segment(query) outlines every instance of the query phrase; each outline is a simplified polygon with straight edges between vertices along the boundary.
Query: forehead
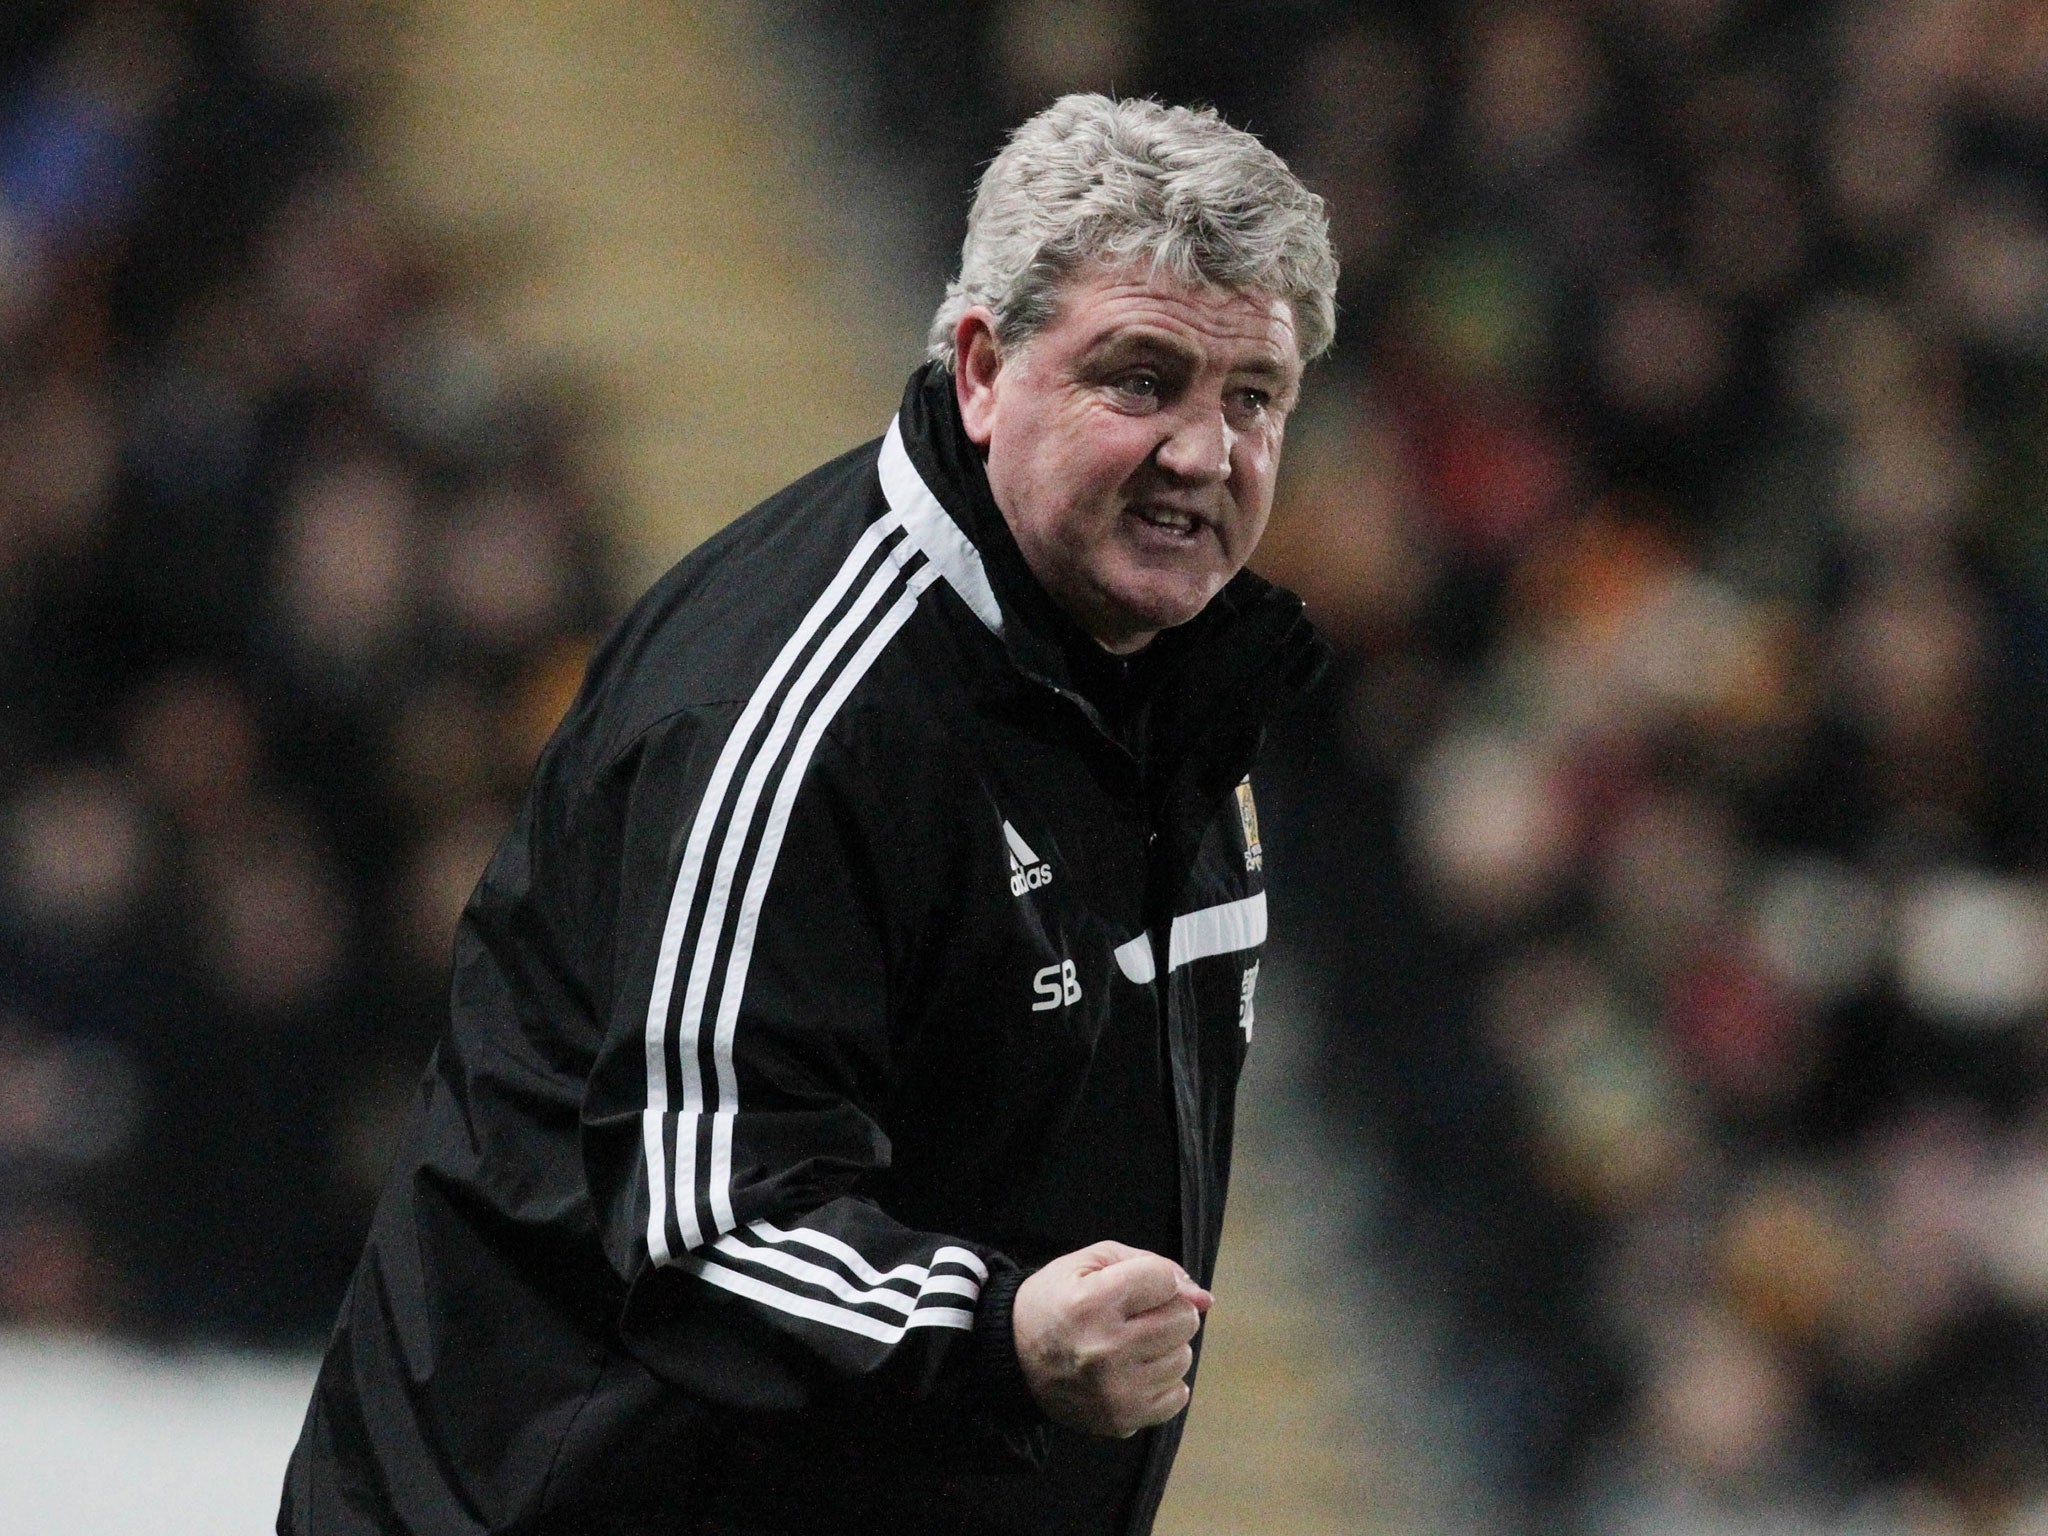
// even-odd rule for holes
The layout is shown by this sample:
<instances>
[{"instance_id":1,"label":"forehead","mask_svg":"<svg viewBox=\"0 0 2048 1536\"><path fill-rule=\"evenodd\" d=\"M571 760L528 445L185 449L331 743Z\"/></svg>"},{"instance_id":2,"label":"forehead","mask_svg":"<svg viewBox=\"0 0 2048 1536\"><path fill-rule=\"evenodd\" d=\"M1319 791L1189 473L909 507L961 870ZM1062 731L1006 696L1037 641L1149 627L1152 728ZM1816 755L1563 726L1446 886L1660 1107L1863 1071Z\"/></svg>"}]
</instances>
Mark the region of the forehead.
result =
<instances>
[{"instance_id":1,"label":"forehead","mask_svg":"<svg viewBox=\"0 0 2048 1536\"><path fill-rule=\"evenodd\" d=\"M1083 268L1062 290L1059 311L1039 337L1070 357L1152 347L1194 354L1198 360L1228 367L1250 367L1296 373L1300 365L1292 305L1261 292L1188 284L1153 275L1145 266Z\"/></svg>"}]
</instances>

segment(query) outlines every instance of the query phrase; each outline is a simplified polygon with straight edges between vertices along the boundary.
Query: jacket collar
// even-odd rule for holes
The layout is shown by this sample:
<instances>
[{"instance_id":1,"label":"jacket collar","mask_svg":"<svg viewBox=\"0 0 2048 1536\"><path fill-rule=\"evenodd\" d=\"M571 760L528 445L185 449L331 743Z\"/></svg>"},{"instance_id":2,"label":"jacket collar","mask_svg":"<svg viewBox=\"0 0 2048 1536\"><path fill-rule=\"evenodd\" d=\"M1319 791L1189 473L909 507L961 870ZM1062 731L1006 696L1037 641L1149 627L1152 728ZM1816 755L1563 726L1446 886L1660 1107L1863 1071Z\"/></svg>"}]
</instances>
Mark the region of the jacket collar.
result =
<instances>
[{"instance_id":1,"label":"jacket collar","mask_svg":"<svg viewBox=\"0 0 2048 1536\"><path fill-rule=\"evenodd\" d=\"M1001 636L1016 661L1027 672L1068 687L1075 682L1073 659L1095 643L1043 588L1029 568L991 492L981 454L966 435L948 371L929 362L911 376L895 426L910 467L979 556L983 580L1001 616L994 622L970 599L984 623Z\"/></svg>"},{"instance_id":2,"label":"jacket collar","mask_svg":"<svg viewBox=\"0 0 2048 1536\"><path fill-rule=\"evenodd\" d=\"M965 435L948 370L929 362L911 375L898 416L884 441L879 464L885 496L918 543L981 623L1004 646L1020 671L1070 697L1099 726L1105 725L1088 698L1091 669L1103 666L1108 655L1046 591L1031 571L991 493L980 452ZM1327 661L1327 648L1307 622L1300 598L1245 570L1232 579L1194 620L1163 633L1154 643L1162 723L1193 730L1196 717L1227 701L1257 724L1310 685Z\"/></svg>"}]
</instances>

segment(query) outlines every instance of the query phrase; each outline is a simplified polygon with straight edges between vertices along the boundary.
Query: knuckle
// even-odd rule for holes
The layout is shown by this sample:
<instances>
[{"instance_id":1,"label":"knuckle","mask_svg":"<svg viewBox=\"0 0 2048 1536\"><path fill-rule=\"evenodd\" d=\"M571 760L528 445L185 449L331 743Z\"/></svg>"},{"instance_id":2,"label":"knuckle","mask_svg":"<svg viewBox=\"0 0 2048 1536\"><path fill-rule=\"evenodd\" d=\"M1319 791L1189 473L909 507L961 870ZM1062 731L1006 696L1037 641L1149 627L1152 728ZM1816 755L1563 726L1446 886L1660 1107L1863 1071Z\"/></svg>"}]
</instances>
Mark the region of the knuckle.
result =
<instances>
[{"instance_id":1,"label":"knuckle","mask_svg":"<svg viewBox=\"0 0 2048 1536\"><path fill-rule=\"evenodd\" d=\"M1077 1347L1072 1356L1072 1371L1078 1377L1093 1382L1100 1382L1112 1375L1116 1362L1113 1354L1096 1344Z\"/></svg>"}]
</instances>

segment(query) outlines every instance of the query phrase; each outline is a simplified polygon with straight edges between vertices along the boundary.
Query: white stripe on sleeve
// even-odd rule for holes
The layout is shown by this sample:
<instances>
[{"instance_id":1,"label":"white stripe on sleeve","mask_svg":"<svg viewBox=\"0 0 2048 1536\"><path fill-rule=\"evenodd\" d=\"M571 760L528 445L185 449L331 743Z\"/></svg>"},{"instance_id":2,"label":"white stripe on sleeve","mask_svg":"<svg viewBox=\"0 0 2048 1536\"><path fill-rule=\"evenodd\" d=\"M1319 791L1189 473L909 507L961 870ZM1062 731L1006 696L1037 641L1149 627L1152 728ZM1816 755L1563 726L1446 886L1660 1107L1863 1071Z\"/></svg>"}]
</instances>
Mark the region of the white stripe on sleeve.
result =
<instances>
[{"instance_id":1,"label":"white stripe on sleeve","mask_svg":"<svg viewBox=\"0 0 2048 1536\"><path fill-rule=\"evenodd\" d=\"M900 1323L884 1321L843 1306L784 1290L756 1277L695 1254L686 1256L680 1263L711 1285L782 1312L823 1323L891 1345L900 1341L909 1328L938 1327L972 1330L975 1315L970 1309L919 1306Z\"/></svg>"},{"instance_id":2,"label":"white stripe on sleeve","mask_svg":"<svg viewBox=\"0 0 2048 1536\"><path fill-rule=\"evenodd\" d=\"M847 1303L879 1305L908 1316L917 1304L918 1295L884 1286L863 1288L846 1279L839 1271L799 1258L772 1246L748 1243L735 1234L727 1234L710 1245L715 1251L774 1270L810 1285L830 1291Z\"/></svg>"},{"instance_id":3,"label":"white stripe on sleeve","mask_svg":"<svg viewBox=\"0 0 2048 1536\"><path fill-rule=\"evenodd\" d=\"M1267 934L1267 905L1264 891L1242 899L1204 908L1174 917L1170 935L1168 968L1170 972L1195 960L1252 948L1263 943Z\"/></svg>"},{"instance_id":4,"label":"white stripe on sleeve","mask_svg":"<svg viewBox=\"0 0 2048 1536\"><path fill-rule=\"evenodd\" d=\"M906 1279L922 1282L929 1270L923 1266L906 1264L885 1272L877 1270L856 1249L833 1235L802 1227L785 1229L764 1221L749 1223L749 1231L766 1241L780 1244L799 1243L835 1258L853 1275L869 1285L879 1285L893 1279ZM979 1280L987 1280L988 1272L982 1261L972 1251L953 1245L945 1245L936 1250L931 1267L950 1264L966 1269Z\"/></svg>"},{"instance_id":5,"label":"white stripe on sleeve","mask_svg":"<svg viewBox=\"0 0 2048 1536\"><path fill-rule=\"evenodd\" d=\"M1169 973L1193 961L1254 948L1267 938L1267 906L1264 891L1251 896L1181 914L1173 919L1169 939ZM1114 949L1113 956L1120 972L1135 985L1146 985L1156 979L1156 964L1149 934L1141 934Z\"/></svg>"},{"instance_id":6,"label":"white stripe on sleeve","mask_svg":"<svg viewBox=\"0 0 2048 1536\"><path fill-rule=\"evenodd\" d=\"M697 811L671 896L646 1020L647 1107L642 1128L651 1186L647 1244L655 1264L671 1260L666 1228L671 1201L686 1252L738 1226L732 1203L733 1135L739 1104L734 1042L761 910L804 773L825 729L930 586L942 576L986 627L1000 635L1004 621L978 550L927 485L906 452L900 421L891 421L876 467L889 511L865 531L762 678L725 743ZM769 1241L803 1243L843 1264L849 1277L877 1285L882 1277L851 1248L823 1234L756 1230ZM897 528L906 533L818 645L769 718L771 704L797 662ZM710 1096L699 1061L699 1043L707 1022L712 1025L712 1069L717 1086L707 1166L699 1183L696 1135ZM691 912L701 900L703 909L674 1030L668 1024ZM664 1134L671 1115L666 1078L670 1059L677 1063L681 1102L673 1113L674 1169L666 1178ZM922 1286L958 1295L978 1294L978 1284L952 1276L920 1274ZM964 1249L947 1248L933 1259L987 1278L981 1262ZM711 1264L745 1286L713 1280L745 1295L772 1285ZM700 1194L709 1205L713 1231L706 1235L697 1215ZM917 1321L933 1309L919 1308L907 1326L969 1326L965 1323ZM884 604L887 610L856 645L855 637ZM722 818L726 827L713 858L712 839ZM715 1021L707 1018L714 985L718 996ZM742 868L758 831L750 866Z\"/></svg>"},{"instance_id":7,"label":"white stripe on sleeve","mask_svg":"<svg viewBox=\"0 0 2048 1536\"><path fill-rule=\"evenodd\" d=\"M713 1118L708 1193L715 1229L722 1233L736 1225L730 1202L731 1135L739 1104L732 1043L761 904L778 855L788 816L818 738L880 651L914 611L917 596L939 573L927 563L909 578L908 589L864 639L804 721L793 755L783 769L741 902L731 948L722 970L713 1051L720 1100ZM686 995L684 1041L693 1044L701 1024L731 892L765 787L809 698L860 625L903 578L894 562L882 566L793 686L746 778L721 850Z\"/></svg>"},{"instance_id":8,"label":"white stripe on sleeve","mask_svg":"<svg viewBox=\"0 0 2048 1536\"><path fill-rule=\"evenodd\" d=\"M737 769L784 678L884 540L901 524L892 514L871 525L856 542L836 574L780 650L727 738L697 811L671 897L649 1000L645 1036L648 1094L644 1123L650 1205L647 1239L651 1258L658 1266L670 1259L666 1229L669 1178L662 1149L662 1121L669 1108L667 1091L668 1015L682 940L701 876L710 838ZM694 1200L695 1124L702 1107L702 1085L696 1062L696 1019L686 1019L678 1051L683 1102L677 1124L676 1215L687 1248L702 1242Z\"/></svg>"},{"instance_id":9,"label":"white stripe on sleeve","mask_svg":"<svg viewBox=\"0 0 2048 1536\"><path fill-rule=\"evenodd\" d=\"M1115 948L1113 956L1120 971L1129 981L1139 985L1149 984L1155 979L1156 965L1150 935L1143 933Z\"/></svg>"}]
</instances>

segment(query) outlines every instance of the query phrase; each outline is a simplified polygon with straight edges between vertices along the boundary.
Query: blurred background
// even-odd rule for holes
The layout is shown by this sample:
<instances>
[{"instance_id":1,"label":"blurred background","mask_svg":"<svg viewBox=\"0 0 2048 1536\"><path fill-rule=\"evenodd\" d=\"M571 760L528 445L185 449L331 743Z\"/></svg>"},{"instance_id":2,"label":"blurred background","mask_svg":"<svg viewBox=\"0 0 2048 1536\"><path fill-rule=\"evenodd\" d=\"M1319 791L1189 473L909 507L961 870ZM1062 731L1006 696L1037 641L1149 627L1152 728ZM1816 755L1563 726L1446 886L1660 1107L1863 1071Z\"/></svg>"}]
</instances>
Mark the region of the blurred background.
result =
<instances>
[{"instance_id":1,"label":"blurred background","mask_svg":"<svg viewBox=\"0 0 2048 1536\"><path fill-rule=\"evenodd\" d=\"M1328 199L1345 269L1337 353L1313 374L1259 568L1301 592L1343 658L1323 692L1273 734L1263 783L1277 930L1206 1374L1162 1531L2048 1534L2048 6L2037 0L1502 0L1464 5L1313 0L839 0L11 0L0 12L0 1525L45 1531L265 1529L319 1348L440 1015L452 923L596 637L647 580L752 500L885 425L956 250L974 175L1011 124L1073 87L1209 102L1268 139Z\"/></svg>"}]
</instances>

